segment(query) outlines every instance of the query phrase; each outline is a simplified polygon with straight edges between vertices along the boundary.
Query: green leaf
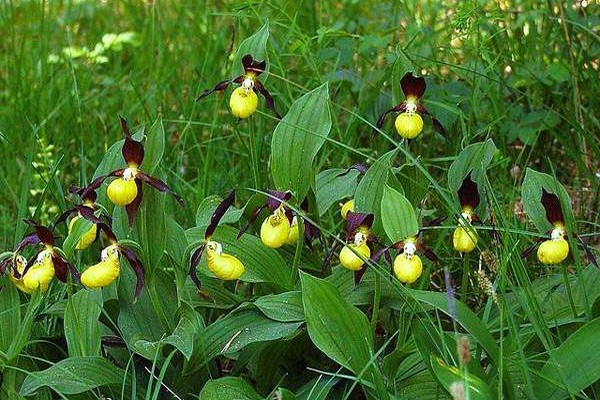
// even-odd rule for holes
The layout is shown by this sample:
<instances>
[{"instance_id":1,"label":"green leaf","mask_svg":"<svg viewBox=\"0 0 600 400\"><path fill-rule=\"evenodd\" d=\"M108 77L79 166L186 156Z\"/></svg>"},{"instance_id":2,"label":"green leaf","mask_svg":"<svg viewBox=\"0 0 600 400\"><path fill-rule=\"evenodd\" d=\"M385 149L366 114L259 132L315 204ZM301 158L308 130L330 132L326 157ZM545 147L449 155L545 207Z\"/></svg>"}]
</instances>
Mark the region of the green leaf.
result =
<instances>
[{"instance_id":1,"label":"green leaf","mask_svg":"<svg viewBox=\"0 0 600 400\"><path fill-rule=\"evenodd\" d=\"M382 156L372 165L358 184L355 195L355 208L357 212L369 213L373 213L375 217L373 228L373 232L378 236L383 236L384 232L380 216L381 206L381 201L386 183L391 172L391 164L392 160L396 154L396 150L392 150Z\"/></svg>"},{"instance_id":2,"label":"green leaf","mask_svg":"<svg viewBox=\"0 0 600 400\"><path fill-rule=\"evenodd\" d=\"M0 278L0 287L3 287L0 291L0 320L0 366L6 362L6 355L14 339L18 332L21 322L21 307L19 295L17 289L5 275Z\"/></svg>"},{"instance_id":3,"label":"green leaf","mask_svg":"<svg viewBox=\"0 0 600 400\"><path fill-rule=\"evenodd\" d=\"M164 127L160 118L158 118L147 132L144 147L145 152L143 162L140 169L147 174L152 175L159 164L163 156L165 144L165 138Z\"/></svg>"},{"instance_id":4,"label":"green leaf","mask_svg":"<svg viewBox=\"0 0 600 400\"><path fill-rule=\"evenodd\" d=\"M220 400L224 399L247 400L262 400L263 398L254 390L250 384L243 379L237 377L229 376L221 378L209 380L205 385L199 394L199 398L203 400Z\"/></svg>"},{"instance_id":5,"label":"green leaf","mask_svg":"<svg viewBox=\"0 0 600 400\"><path fill-rule=\"evenodd\" d=\"M196 226L208 226L217 206L222 202L223 198L217 195L212 195L203 199L198 208L196 214ZM245 207L241 208L230 207L225 213L221 219L219 224L236 223L243 215Z\"/></svg>"},{"instance_id":6,"label":"green leaf","mask_svg":"<svg viewBox=\"0 0 600 400\"><path fill-rule=\"evenodd\" d=\"M349 171L340 168L321 171L316 177L315 188L316 186L316 200L318 207L320 217L336 202L343 199L353 197L357 184L357 179L360 174L357 170L353 169Z\"/></svg>"},{"instance_id":7,"label":"green leaf","mask_svg":"<svg viewBox=\"0 0 600 400\"><path fill-rule=\"evenodd\" d=\"M275 185L280 190L291 190L300 202L305 197L314 181L313 161L316 155L325 142L329 134L332 124L329 109L329 95L328 84L325 83L295 101L291 106L289 111L278 124L272 136L271 153L271 171Z\"/></svg>"},{"instance_id":8,"label":"green leaf","mask_svg":"<svg viewBox=\"0 0 600 400\"><path fill-rule=\"evenodd\" d=\"M286 262L278 252L263 245L259 238L248 234L243 235L240 239L237 239L238 230L227 226L221 226L216 229L212 239L222 244L224 253L235 255L244 265L246 269L245 273L241 276L240 280L247 282L270 282L279 287L290 289L290 270ZM204 240L204 235L205 227L197 227L189 230L186 233L189 242L200 242ZM204 256L198 268L208 274L210 274L206 266L206 261Z\"/></svg>"},{"instance_id":9,"label":"green leaf","mask_svg":"<svg viewBox=\"0 0 600 400\"><path fill-rule=\"evenodd\" d=\"M89 357L71 357L63 360L55 364L46 370L30 373L25 379L20 390L20 394L24 396L30 396L35 394L37 390L43 387L48 387L57 392L65 395L81 393L102 386L112 384L117 385L121 385L125 379L125 371L115 366L103 357L95 356Z\"/></svg>"},{"instance_id":10,"label":"green leaf","mask_svg":"<svg viewBox=\"0 0 600 400\"><path fill-rule=\"evenodd\" d=\"M600 317L584 325L568 337L560 346L550 353L550 357L541 370L537 379L534 383L535 392L539 399L560 400L572 397L577 397L578 393L600 379L600 364L593 355L600 344Z\"/></svg>"},{"instance_id":11,"label":"green leaf","mask_svg":"<svg viewBox=\"0 0 600 400\"><path fill-rule=\"evenodd\" d=\"M320 375L318 379L310 380L297 390L296 395L297 400L324 400L328 398L329 393L335 384L338 384L339 378L324 375Z\"/></svg>"},{"instance_id":12,"label":"green leaf","mask_svg":"<svg viewBox=\"0 0 600 400\"><path fill-rule=\"evenodd\" d=\"M266 71L268 72L269 68L268 56L267 54L266 47L269 36L269 23L267 20L264 25L255 33L242 41L239 46L233 59L234 76L242 75L244 71L241 61L244 55L249 54L256 60L263 60L267 61ZM260 78L263 84L267 77L261 74Z\"/></svg>"},{"instance_id":13,"label":"green leaf","mask_svg":"<svg viewBox=\"0 0 600 400\"><path fill-rule=\"evenodd\" d=\"M547 232L553 227L546 217L545 210L541 202L542 187L548 192L557 195L560 201L563 215L568 220L573 220L571 204L569 196L567 192L561 184L553 177L547 174L541 173L529 168L527 168L522 187L521 196L525 212L540 232Z\"/></svg>"},{"instance_id":14,"label":"green leaf","mask_svg":"<svg viewBox=\"0 0 600 400\"><path fill-rule=\"evenodd\" d=\"M362 380L373 383L377 390L377 398L389 398L383 384L383 380L375 362L372 358L373 350L373 334L366 316L359 310L345 301L330 282L313 277L305 273L301 273L302 297L308 333L315 346L336 362L354 373ZM375 392L367 385L363 385L364 390L374 396Z\"/></svg>"},{"instance_id":15,"label":"green leaf","mask_svg":"<svg viewBox=\"0 0 600 400\"><path fill-rule=\"evenodd\" d=\"M42 302L44 298L39 291L35 291L30 298L25 313L21 318L17 331L13 339L7 352L6 357L9 362L19 356L24 348L29 345L33 327L40 310Z\"/></svg>"},{"instance_id":16,"label":"green leaf","mask_svg":"<svg viewBox=\"0 0 600 400\"><path fill-rule=\"evenodd\" d=\"M281 322L287 322L304 321L304 313L301 292L297 291L292 291L279 294L272 294L263 296L255 300L254 304L269 318Z\"/></svg>"},{"instance_id":17,"label":"green leaf","mask_svg":"<svg viewBox=\"0 0 600 400\"><path fill-rule=\"evenodd\" d=\"M490 400L495 398L495 397L490 387L482 380L476 376L467 372L462 372L456 367L447 365L441 358L434 356L430 356L429 363L431 369L444 388L450 392L450 387L454 382L459 382L467 386L464 390L469 392L469 399L474 400Z\"/></svg>"},{"instance_id":18,"label":"green leaf","mask_svg":"<svg viewBox=\"0 0 600 400\"><path fill-rule=\"evenodd\" d=\"M152 274L153 270L157 267L164 253L166 246L166 221L165 208L166 194L157 191L147 185L144 185L143 201L135 216L134 229L136 241L142 246L142 260L147 273Z\"/></svg>"},{"instance_id":19,"label":"green leaf","mask_svg":"<svg viewBox=\"0 0 600 400\"><path fill-rule=\"evenodd\" d=\"M195 338L201 329L202 323L200 315L189 305L185 303L182 303L179 314L181 315L179 322L172 334L161 341L166 344L171 344L181 352L188 361L192 354Z\"/></svg>"},{"instance_id":20,"label":"green leaf","mask_svg":"<svg viewBox=\"0 0 600 400\"><path fill-rule=\"evenodd\" d=\"M393 189L385 185L381 203L381 217L384 229L389 239L394 243L415 236L419 230L417 219L413 207L404 195Z\"/></svg>"},{"instance_id":21,"label":"green leaf","mask_svg":"<svg viewBox=\"0 0 600 400\"><path fill-rule=\"evenodd\" d=\"M102 307L102 292L99 290L80 290L68 299L64 315L64 331L70 356L94 356L99 355L101 343L101 334L100 325L98 320Z\"/></svg>"}]
</instances>

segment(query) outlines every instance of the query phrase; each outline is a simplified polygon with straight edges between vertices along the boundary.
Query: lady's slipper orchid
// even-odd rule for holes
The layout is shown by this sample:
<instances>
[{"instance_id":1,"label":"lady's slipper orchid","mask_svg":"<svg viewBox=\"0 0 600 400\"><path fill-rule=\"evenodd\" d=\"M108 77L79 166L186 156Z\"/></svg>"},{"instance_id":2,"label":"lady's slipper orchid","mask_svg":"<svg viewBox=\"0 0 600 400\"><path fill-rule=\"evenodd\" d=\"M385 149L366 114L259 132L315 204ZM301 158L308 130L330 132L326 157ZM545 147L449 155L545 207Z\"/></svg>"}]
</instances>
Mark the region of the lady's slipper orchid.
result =
<instances>
[{"instance_id":1,"label":"lady's slipper orchid","mask_svg":"<svg viewBox=\"0 0 600 400\"><path fill-rule=\"evenodd\" d=\"M266 203L255 209L245 225L241 229L237 237L240 238L263 210L267 208L271 211L271 215L267 216L261 225L260 234L261 241L268 247L273 248L278 248L286 244L291 244L295 243L298 237L298 228L297 223L293 226L294 219L291 210L283 203L291 198L291 192L284 192L272 190L268 190L269 195ZM292 240L295 236L296 240Z\"/></svg>"},{"instance_id":2,"label":"lady's slipper orchid","mask_svg":"<svg viewBox=\"0 0 600 400\"><path fill-rule=\"evenodd\" d=\"M471 174L469 173L458 190L458 194L461 210L461 214L458 222L459 226L453 231L453 246L455 250L461 253L468 253L474 250L477 245L477 236L472 226L472 222L478 219L474 211L479 204L480 200L477 184L471 178Z\"/></svg>"},{"instance_id":3,"label":"lady's slipper orchid","mask_svg":"<svg viewBox=\"0 0 600 400\"><path fill-rule=\"evenodd\" d=\"M205 231L204 240L191 256L189 275L199 290L201 287L201 282L197 274L197 266L204 252L206 251L208 269L218 278L222 280L237 280L244 274L245 268L242 262L234 256L223 252L222 246L219 242L212 240L212 236L222 217L235 200L235 191L232 191L217 207L211 217L211 221Z\"/></svg>"},{"instance_id":4,"label":"lady's slipper orchid","mask_svg":"<svg viewBox=\"0 0 600 400\"><path fill-rule=\"evenodd\" d=\"M395 276L403 283L413 283L421 276L423 268L421 258L415 253L417 249L416 242L416 238L408 238L403 243L403 248L401 254L397 255L393 263L393 268Z\"/></svg>"},{"instance_id":5,"label":"lady's slipper orchid","mask_svg":"<svg viewBox=\"0 0 600 400\"><path fill-rule=\"evenodd\" d=\"M34 228L34 232L26 235L18 245L10 257L0 263L0 271L4 271L7 265L11 264L11 280L17 288L29 294L39 288L40 292L45 292L54 276L56 275L59 280L66 282L67 271L70 271L75 281L79 281L79 275L77 271L63 256L61 251L54 246L55 240L51 230L30 220L25 220L25 222ZM37 251L32 259L28 262L20 253L24 248L43 244L43 248Z\"/></svg>"},{"instance_id":6,"label":"lady's slipper orchid","mask_svg":"<svg viewBox=\"0 0 600 400\"><path fill-rule=\"evenodd\" d=\"M257 91L265 98L267 107L273 111L277 118L282 119L275 109L273 98L257 77L266 70L266 60L259 61L254 59L249 53L242 57L242 63L244 70L243 74L231 80L226 80L218 83L214 88L205 90L195 101L198 101L216 91L224 91L232 82L241 85L232 92L229 103L232 115L240 119L246 119L256 111L258 104L258 100Z\"/></svg>"},{"instance_id":7,"label":"lady's slipper orchid","mask_svg":"<svg viewBox=\"0 0 600 400\"><path fill-rule=\"evenodd\" d=\"M107 189L107 197L116 205L121 206L125 206L128 216L128 222L130 226L133 224L135 214L140 205L142 198L142 181L148 184L155 189L161 192L170 192L182 206L184 201L178 195L171 191L168 185L161 180L148 175L139 169L142 164L144 157L144 149L141 143L133 139L126 120L120 117L120 121L124 136L124 143L122 149L123 157L128 167L115 170L106 175L101 176L94 180L86 189L89 191L96 190L109 177L119 177L110 183Z\"/></svg>"},{"instance_id":8,"label":"lady's slipper orchid","mask_svg":"<svg viewBox=\"0 0 600 400\"><path fill-rule=\"evenodd\" d=\"M370 231L374 221L373 214L358 213L349 211L346 216L347 225L346 228L346 243L340 252L339 257L340 264L345 268L353 271L357 271L361 270L364 264L371 256L371 251L370 244L375 240Z\"/></svg>"},{"instance_id":9,"label":"lady's slipper orchid","mask_svg":"<svg viewBox=\"0 0 600 400\"><path fill-rule=\"evenodd\" d=\"M134 298L138 297L144 287L145 273L144 268L141 262L133 251L125 247L119 243L113 231L105 223L99 223L98 228L105 234L111 244L102 250L100 262L87 268L81 275L80 280L83 285L88 289L101 288L107 286L117 279L120 273L120 263L119 258L122 254L128 261L136 276L136 285L134 294Z\"/></svg>"},{"instance_id":10,"label":"lady's slipper orchid","mask_svg":"<svg viewBox=\"0 0 600 400\"><path fill-rule=\"evenodd\" d=\"M402 78L400 83L403 92L405 96L405 100L401 103L383 113L377 121L376 126L379 130L383 126L385 119L389 113L396 112L400 112L395 121L395 126L398 133L403 139L413 139L421 133L424 123L421 114L429 115L432 120L434 128L441 134L445 134L445 130L439 121L433 117L425 107L419 103L420 98L422 97L426 89L426 83L424 77L415 77L412 73L408 72Z\"/></svg>"},{"instance_id":11,"label":"lady's slipper orchid","mask_svg":"<svg viewBox=\"0 0 600 400\"><path fill-rule=\"evenodd\" d=\"M540 239L522 253L522 257L527 257L532 250L539 244L537 252L537 257L540 262L545 265L555 265L560 263L568 257L569 251L569 244L567 240L567 233L563 214L559 199L556 194L548 192L542 187L542 195L540 201L545 210L546 218L554 227L550 232L550 239ZM598 264L596 259L588 247L583 241L579 235L573 233L574 237L578 240L585 250L588 260L598 268Z\"/></svg>"}]
</instances>

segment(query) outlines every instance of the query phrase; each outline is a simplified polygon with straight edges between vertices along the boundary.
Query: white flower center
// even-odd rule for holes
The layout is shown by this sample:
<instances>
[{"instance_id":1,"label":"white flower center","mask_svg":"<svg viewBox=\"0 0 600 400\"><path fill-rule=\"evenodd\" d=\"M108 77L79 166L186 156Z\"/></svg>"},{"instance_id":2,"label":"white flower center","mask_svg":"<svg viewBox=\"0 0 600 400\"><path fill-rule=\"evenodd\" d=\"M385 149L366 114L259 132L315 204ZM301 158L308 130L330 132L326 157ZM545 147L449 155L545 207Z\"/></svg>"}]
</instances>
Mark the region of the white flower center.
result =
<instances>
[{"instance_id":1,"label":"white flower center","mask_svg":"<svg viewBox=\"0 0 600 400\"><path fill-rule=\"evenodd\" d=\"M561 228L556 228L551 231L551 239L555 241L562 239L563 239L565 233L563 229Z\"/></svg>"},{"instance_id":2,"label":"white flower center","mask_svg":"<svg viewBox=\"0 0 600 400\"><path fill-rule=\"evenodd\" d=\"M247 78L242 82L241 87L247 92L253 89L254 85L254 81L252 79L248 78Z\"/></svg>"},{"instance_id":3,"label":"white flower center","mask_svg":"<svg viewBox=\"0 0 600 400\"><path fill-rule=\"evenodd\" d=\"M136 179L135 178L137 174L137 168L129 167L130 168L126 168L123 172L123 179L127 181L134 179Z\"/></svg>"},{"instance_id":4,"label":"white flower center","mask_svg":"<svg viewBox=\"0 0 600 400\"><path fill-rule=\"evenodd\" d=\"M360 245L363 241L367 240L366 239L365 235L361 232L357 232L354 237L354 244L356 245Z\"/></svg>"},{"instance_id":5,"label":"white flower center","mask_svg":"<svg viewBox=\"0 0 600 400\"><path fill-rule=\"evenodd\" d=\"M407 259L409 259L413 257L416 251L416 247L414 243L411 241L406 241L403 248L403 253Z\"/></svg>"},{"instance_id":6,"label":"white flower center","mask_svg":"<svg viewBox=\"0 0 600 400\"><path fill-rule=\"evenodd\" d=\"M464 226L468 224L471 224L472 220L472 216L471 214L466 212L462 212L461 215L462 218L459 219L459 224L460 226Z\"/></svg>"},{"instance_id":7,"label":"white flower center","mask_svg":"<svg viewBox=\"0 0 600 400\"><path fill-rule=\"evenodd\" d=\"M222 245L219 243L214 241L210 241L208 242L207 242L206 246L209 250L213 251L217 254L220 255L222 252Z\"/></svg>"},{"instance_id":8,"label":"white flower center","mask_svg":"<svg viewBox=\"0 0 600 400\"><path fill-rule=\"evenodd\" d=\"M117 246L116 245L112 245L105 248L103 249L101 253L101 260L104 261L108 259L110 257L114 255L118 252Z\"/></svg>"},{"instance_id":9,"label":"white flower center","mask_svg":"<svg viewBox=\"0 0 600 400\"><path fill-rule=\"evenodd\" d=\"M416 113L417 109L417 105L415 101L411 100L407 100L406 103L406 113L411 114L412 114Z\"/></svg>"}]
</instances>

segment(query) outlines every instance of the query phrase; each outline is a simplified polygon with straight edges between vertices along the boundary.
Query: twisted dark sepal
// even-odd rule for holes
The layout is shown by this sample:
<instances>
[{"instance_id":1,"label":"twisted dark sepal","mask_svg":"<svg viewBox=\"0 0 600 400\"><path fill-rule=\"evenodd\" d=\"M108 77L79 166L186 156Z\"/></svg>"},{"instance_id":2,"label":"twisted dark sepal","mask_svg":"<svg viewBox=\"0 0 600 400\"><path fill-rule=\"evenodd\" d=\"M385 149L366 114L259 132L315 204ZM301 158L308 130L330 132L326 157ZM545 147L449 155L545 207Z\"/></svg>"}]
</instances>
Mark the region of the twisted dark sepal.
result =
<instances>
[{"instance_id":1,"label":"twisted dark sepal","mask_svg":"<svg viewBox=\"0 0 600 400\"><path fill-rule=\"evenodd\" d=\"M35 228L35 233L39 239L40 242L46 245L54 245L55 240L52 231L45 226L41 225L34 221L29 219L24 219L24 222L31 226ZM22 240L24 240L30 235L28 235Z\"/></svg>"},{"instance_id":2,"label":"twisted dark sepal","mask_svg":"<svg viewBox=\"0 0 600 400\"><path fill-rule=\"evenodd\" d=\"M461 186L458 191L458 195L461 208L470 207L473 211L478 206L480 202L480 198L477 184L471 179L472 172L468 172L470 173L463 179Z\"/></svg>"},{"instance_id":3,"label":"twisted dark sepal","mask_svg":"<svg viewBox=\"0 0 600 400\"><path fill-rule=\"evenodd\" d=\"M406 109L406 104L407 103L403 102L386 111L382 114L381 114L376 123L376 128L380 129L383 125L388 114L396 112L404 112Z\"/></svg>"},{"instance_id":4,"label":"twisted dark sepal","mask_svg":"<svg viewBox=\"0 0 600 400\"><path fill-rule=\"evenodd\" d=\"M270 93L258 79L255 79L254 84L255 82L254 89L257 91L264 97L266 102L267 108L269 108L274 114L278 119L282 119L282 117L276 110L274 105L274 101Z\"/></svg>"},{"instance_id":5,"label":"twisted dark sepal","mask_svg":"<svg viewBox=\"0 0 600 400\"><path fill-rule=\"evenodd\" d=\"M370 229L372 227L374 220L374 215L372 214L358 213L349 211L347 215L346 236L347 241L351 240L354 235L356 231L360 226L364 226Z\"/></svg>"},{"instance_id":6,"label":"twisted dark sepal","mask_svg":"<svg viewBox=\"0 0 600 400\"><path fill-rule=\"evenodd\" d=\"M200 291L201 288L201 282L197 274L197 266L201 258L205 248L206 243L202 243L194 252L190 258L190 262L189 275L193 282Z\"/></svg>"},{"instance_id":7,"label":"twisted dark sepal","mask_svg":"<svg viewBox=\"0 0 600 400\"><path fill-rule=\"evenodd\" d=\"M76 268L72 265L65 259L58 254L54 253L52 256L52 261L54 268L56 277L62 282L66 282L67 276L67 272L70 272L75 282L79 283L80 279L80 275Z\"/></svg>"},{"instance_id":8,"label":"twisted dark sepal","mask_svg":"<svg viewBox=\"0 0 600 400\"><path fill-rule=\"evenodd\" d=\"M209 224L205 232L205 240L212 236L221 219L235 200L235 189L228 194L224 200L220 202L213 213Z\"/></svg>"},{"instance_id":9,"label":"twisted dark sepal","mask_svg":"<svg viewBox=\"0 0 600 400\"><path fill-rule=\"evenodd\" d=\"M122 148L122 154L125 161L128 165L132 165L138 166L142 165L143 160L144 156L144 150L143 145L139 142L133 139L129 128L126 120L121 116L119 116L121 127L123 131L125 141Z\"/></svg>"},{"instance_id":10,"label":"twisted dark sepal","mask_svg":"<svg viewBox=\"0 0 600 400\"><path fill-rule=\"evenodd\" d=\"M561 207L559 199L555 194L547 192L543 187L542 189L542 195L540 200L545 210L547 219L551 224L560 223L564 223L564 218Z\"/></svg>"},{"instance_id":11,"label":"twisted dark sepal","mask_svg":"<svg viewBox=\"0 0 600 400\"><path fill-rule=\"evenodd\" d=\"M136 276L136 285L134 295L134 299L137 299L143 288L145 281L145 271L143 265L134 252L130 249L124 247L118 246L121 253L128 261L130 265L134 271Z\"/></svg>"},{"instance_id":12,"label":"twisted dark sepal","mask_svg":"<svg viewBox=\"0 0 600 400\"><path fill-rule=\"evenodd\" d=\"M163 181L157 178L148 175L142 171L138 171L136 177L141 179L155 189L161 192L166 193L170 193L182 207L185 205L183 198L177 194Z\"/></svg>"},{"instance_id":13,"label":"twisted dark sepal","mask_svg":"<svg viewBox=\"0 0 600 400\"><path fill-rule=\"evenodd\" d=\"M206 89L197 99L196 97L196 102L199 101L204 98L216 91L222 91L226 89L231 83L233 81L229 80L224 80L215 85L212 89Z\"/></svg>"},{"instance_id":14,"label":"twisted dark sepal","mask_svg":"<svg viewBox=\"0 0 600 400\"><path fill-rule=\"evenodd\" d=\"M136 178L135 182L137 187L137 194L133 201L125 206L126 211L128 216L128 225L129 227L133 226L134 218L135 220L135 215L140 206L143 196L143 191L142 182Z\"/></svg>"}]
</instances>

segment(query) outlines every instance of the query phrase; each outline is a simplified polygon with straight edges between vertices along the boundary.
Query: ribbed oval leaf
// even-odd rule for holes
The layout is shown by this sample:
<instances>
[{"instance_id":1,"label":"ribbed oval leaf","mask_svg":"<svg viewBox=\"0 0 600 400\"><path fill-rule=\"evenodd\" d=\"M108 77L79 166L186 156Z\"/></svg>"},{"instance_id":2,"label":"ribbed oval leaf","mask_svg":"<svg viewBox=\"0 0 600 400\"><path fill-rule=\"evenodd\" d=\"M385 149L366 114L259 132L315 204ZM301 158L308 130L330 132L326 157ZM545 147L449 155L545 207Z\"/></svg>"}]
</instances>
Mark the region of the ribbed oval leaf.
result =
<instances>
[{"instance_id":1,"label":"ribbed oval leaf","mask_svg":"<svg viewBox=\"0 0 600 400\"><path fill-rule=\"evenodd\" d=\"M279 294L272 294L263 296L255 300L254 304L268 317L277 321L285 322L304 321L304 313L301 292L297 291L292 291Z\"/></svg>"},{"instance_id":2,"label":"ribbed oval leaf","mask_svg":"<svg viewBox=\"0 0 600 400\"><path fill-rule=\"evenodd\" d=\"M381 204L381 216L383 227L389 239L393 243L416 235L419 229L417 219L413 207L404 195L386 185L383 192Z\"/></svg>"},{"instance_id":3,"label":"ribbed oval leaf","mask_svg":"<svg viewBox=\"0 0 600 400\"><path fill-rule=\"evenodd\" d=\"M571 220L573 219L570 199L568 194L562 185L553 177L547 174L541 173L529 168L527 168L521 191L522 200L525 212L540 232L545 232L552 229L552 224L547 220L545 210L541 202L542 192L542 188L548 192L557 195L560 201L563 214L566 219Z\"/></svg>"},{"instance_id":4,"label":"ribbed oval leaf","mask_svg":"<svg viewBox=\"0 0 600 400\"><path fill-rule=\"evenodd\" d=\"M217 207L223 200L222 196L212 195L203 199L196 211L196 226L208 226L210 222L211 218ZM220 224L234 223L238 221L243 215L245 207L241 208L236 208L232 206L228 209L220 220Z\"/></svg>"},{"instance_id":5,"label":"ribbed oval leaf","mask_svg":"<svg viewBox=\"0 0 600 400\"><path fill-rule=\"evenodd\" d=\"M329 97L328 84L326 83L299 98L293 103L289 111L278 124L273 134L271 146L271 174L278 190L291 190L297 199L302 200L315 180L313 162L316 155L328 137L331 127L331 118L329 110Z\"/></svg>"},{"instance_id":6,"label":"ribbed oval leaf","mask_svg":"<svg viewBox=\"0 0 600 400\"><path fill-rule=\"evenodd\" d=\"M263 398L252 387L248 382L241 378L230 376L210 380L205 384L198 397L203 400L220 400L224 399L247 400L262 400Z\"/></svg>"},{"instance_id":7,"label":"ribbed oval leaf","mask_svg":"<svg viewBox=\"0 0 600 400\"><path fill-rule=\"evenodd\" d=\"M100 354L101 334L100 325L98 321L102 307L102 292L99 290L80 290L68 299L64 315L64 331L70 356L95 356Z\"/></svg>"},{"instance_id":8,"label":"ribbed oval leaf","mask_svg":"<svg viewBox=\"0 0 600 400\"><path fill-rule=\"evenodd\" d=\"M448 171L448 185L450 192L456 194L463 182L464 178L468 175L470 171L474 171L473 181L480 183L477 178L487 169L497 149L492 139L488 139L484 142L476 143L466 146L458 155L451 165Z\"/></svg>"},{"instance_id":9,"label":"ribbed oval leaf","mask_svg":"<svg viewBox=\"0 0 600 400\"><path fill-rule=\"evenodd\" d=\"M323 215L335 202L344 199L351 198L354 194L357 184L357 179L360 174L356 169L349 170L336 168L322 171L316 177L316 199L319 212L319 215Z\"/></svg>"},{"instance_id":10,"label":"ribbed oval leaf","mask_svg":"<svg viewBox=\"0 0 600 400\"><path fill-rule=\"evenodd\" d=\"M560 400L575 396L582 390L600 379L600 364L594 354L600 345L600 317L584 325L572 334L556 349L551 353L551 357L543 366L534 384L536 396L541 399Z\"/></svg>"},{"instance_id":11,"label":"ribbed oval leaf","mask_svg":"<svg viewBox=\"0 0 600 400\"><path fill-rule=\"evenodd\" d=\"M40 387L48 387L57 392L65 395L81 393L108 384L121 385L125 379L125 371L111 364L107 359L97 356L90 357L71 357L63 360L44 370L30 373L25 379L20 390L20 394L24 396L33 396Z\"/></svg>"}]
</instances>

